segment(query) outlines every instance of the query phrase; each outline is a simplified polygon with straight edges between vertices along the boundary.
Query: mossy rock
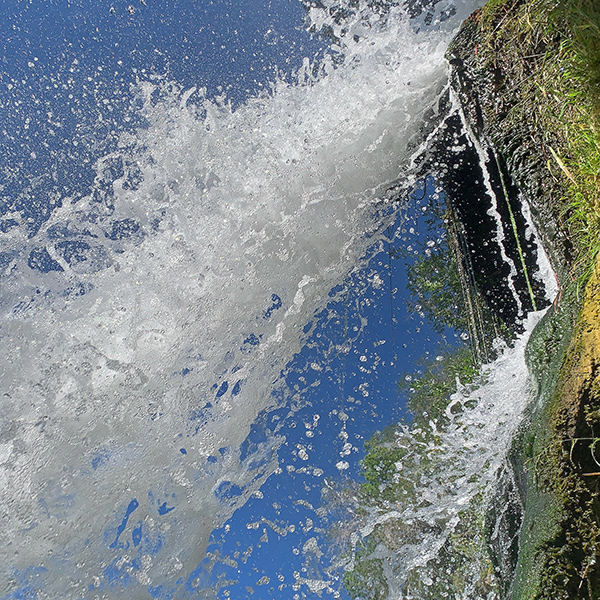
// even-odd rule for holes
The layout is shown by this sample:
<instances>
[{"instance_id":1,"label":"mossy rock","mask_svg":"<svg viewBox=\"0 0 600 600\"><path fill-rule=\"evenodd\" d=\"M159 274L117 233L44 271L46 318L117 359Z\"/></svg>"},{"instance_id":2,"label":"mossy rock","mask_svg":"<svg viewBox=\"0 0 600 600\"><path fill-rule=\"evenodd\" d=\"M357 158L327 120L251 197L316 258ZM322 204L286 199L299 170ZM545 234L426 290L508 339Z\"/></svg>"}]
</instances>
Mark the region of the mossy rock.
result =
<instances>
[{"instance_id":1,"label":"mossy rock","mask_svg":"<svg viewBox=\"0 0 600 600\"><path fill-rule=\"evenodd\" d=\"M574 103L565 102L562 71L572 66L576 83L578 66L572 59L581 31L592 32L600 45L600 33L577 27L578 11L599 11L591 0L552 3L545 0L491 0L484 8L475 12L465 23L447 52L451 67L451 83L473 135L493 145L531 206L532 215L557 272L562 292L533 335L526 355L536 387L536 396L510 454L515 488L524 509L514 578L506 578L505 592L513 600L600 599L600 592L600 382L600 264L591 260L599 238L593 201L586 210L570 204L569 194L598 197L581 187L562 158L574 149L562 126L567 119L579 119L582 113ZM583 300L578 298L583 279L572 281L576 258L579 265L593 264ZM556 20L556 14L570 15L568 24Z\"/></svg>"}]
</instances>

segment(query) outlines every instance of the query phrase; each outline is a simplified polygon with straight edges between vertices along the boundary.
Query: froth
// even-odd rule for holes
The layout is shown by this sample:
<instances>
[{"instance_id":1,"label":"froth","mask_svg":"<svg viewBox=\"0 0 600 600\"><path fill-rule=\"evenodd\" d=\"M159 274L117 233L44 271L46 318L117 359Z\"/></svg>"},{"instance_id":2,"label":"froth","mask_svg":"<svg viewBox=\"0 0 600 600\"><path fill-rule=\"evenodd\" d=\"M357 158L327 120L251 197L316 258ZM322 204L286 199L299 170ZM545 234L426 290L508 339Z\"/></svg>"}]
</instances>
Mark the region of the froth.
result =
<instances>
[{"instance_id":1,"label":"froth","mask_svg":"<svg viewBox=\"0 0 600 600\"><path fill-rule=\"evenodd\" d=\"M31 565L49 570L40 576L53 591L73 598L109 578L109 565L137 557L145 566L135 575L140 586L168 581L190 572L202 558L208 535L278 466L272 452L251 468L251 457L240 458L239 447L257 414L273 402L273 382L302 343L301 328L368 246L364 233L377 231L377 207L387 187L404 177L426 113L444 82L443 33L416 34L399 13L392 13L386 22L350 49L341 68L325 62L318 78L308 61L297 82L276 81L270 94L249 101L234 112L224 99L206 99L200 90L180 90L176 84L158 79L140 83L136 92L145 126L120 138L119 150L98 161L92 193L77 204L64 203L33 239L25 238L16 227L2 249L11 257L4 270L1 343L3 435L0 447L4 541L0 577L4 581ZM125 544L120 535L136 521L145 535ZM219 492L224 481L241 491L224 501Z\"/></svg>"}]
</instances>

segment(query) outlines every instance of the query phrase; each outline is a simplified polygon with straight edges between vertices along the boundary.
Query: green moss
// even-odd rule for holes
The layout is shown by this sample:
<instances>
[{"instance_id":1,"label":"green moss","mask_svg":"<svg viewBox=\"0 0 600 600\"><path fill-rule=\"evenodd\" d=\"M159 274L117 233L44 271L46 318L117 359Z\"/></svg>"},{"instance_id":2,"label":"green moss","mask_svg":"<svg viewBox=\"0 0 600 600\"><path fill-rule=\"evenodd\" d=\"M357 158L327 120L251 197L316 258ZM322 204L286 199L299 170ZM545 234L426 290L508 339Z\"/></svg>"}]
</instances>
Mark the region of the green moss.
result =
<instances>
[{"instance_id":1,"label":"green moss","mask_svg":"<svg viewBox=\"0 0 600 600\"><path fill-rule=\"evenodd\" d=\"M520 537L519 554L511 596L512 600L542 598L545 589L543 582L549 567L547 548L554 545L561 539L562 527L566 514L563 501L548 486L557 473L555 433L549 425L551 409L550 402L558 381L563 357L570 341L573 323L579 307L573 288L557 308L551 308L537 327L528 345L526 359L537 386L536 403L530 407L530 412L514 442L511 457L515 473L520 477L519 485L525 510Z\"/></svg>"},{"instance_id":2,"label":"green moss","mask_svg":"<svg viewBox=\"0 0 600 600\"><path fill-rule=\"evenodd\" d=\"M525 514L521 535L519 557L511 599L597 599L600 593L600 574L597 563L600 546L600 516L598 508L598 464L596 435L600 405L594 368L600 349L597 331L600 320L599 288L597 274L590 280L581 312L575 288L571 288L563 299L560 308L549 311L532 338L527 352L528 363L538 385L538 401L532 406L530 415L515 443L512 454L514 469L519 475ZM577 324L573 333L573 322L577 317Z\"/></svg>"}]
</instances>

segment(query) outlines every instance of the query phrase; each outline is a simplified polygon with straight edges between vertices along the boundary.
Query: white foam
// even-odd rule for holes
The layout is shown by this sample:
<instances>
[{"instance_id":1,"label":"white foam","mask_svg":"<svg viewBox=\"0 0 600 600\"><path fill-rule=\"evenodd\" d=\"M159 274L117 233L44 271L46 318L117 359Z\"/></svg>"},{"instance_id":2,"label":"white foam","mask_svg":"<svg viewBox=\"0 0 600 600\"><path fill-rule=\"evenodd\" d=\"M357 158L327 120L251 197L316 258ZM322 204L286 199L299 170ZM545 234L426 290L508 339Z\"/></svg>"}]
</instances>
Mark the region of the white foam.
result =
<instances>
[{"instance_id":1,"label":"white foam","mask_svg":"<svg viewBox=\"0 0 600 600\"><path fill-rule=\"evenodd\" d=\"M238 450L257 414L273 402L273 382L302 343L301 328L362 255L369 241L363 235L376 229L379 198L389 185L403 177L425 117L445 79L443 56L448 32L415 33L399 11L393 11L385 27L363 27L366 40L347 49L346 64L314 81L308 63L299 84L276 82L271 96L252 99L234 112L223 100L204 99L201 90L184 90L165 80L143 81L137 90L147 127L121 137L119 150L98 161L93 194L76 204L65 201L32 240L18 230L3 239L3 250L14 256L3 277L0 363L3 431L0 515L5 540L0 550L0 580L4 584L31 566L48 569L38 576L52 597L89 597L89 584L107 597L122 597L122 588L106 588L107 568L114 563L124 567L137 555L143 565L127 597L146 597L145 586L171 582L190 571L202 560L210 531L225 520L277 467L275 437L257 451L263 453L257 469ZM27 266L30 253L44 248L60 268L44 274ZM129 219L141 226L126 239L109 236L114 222ZM145 537L138 547L121 545L120 531L128 534L141 521ZM77 261L61 243L67 239L87 243ZM157 518L157 506L177 507L168 523ZM225 498L218 491L231 482L241 494ZM164 550L151 553L145 548L160 541ZM123 165L124 174L114 180L114 165Z\"/></svg>"}]
</instances>

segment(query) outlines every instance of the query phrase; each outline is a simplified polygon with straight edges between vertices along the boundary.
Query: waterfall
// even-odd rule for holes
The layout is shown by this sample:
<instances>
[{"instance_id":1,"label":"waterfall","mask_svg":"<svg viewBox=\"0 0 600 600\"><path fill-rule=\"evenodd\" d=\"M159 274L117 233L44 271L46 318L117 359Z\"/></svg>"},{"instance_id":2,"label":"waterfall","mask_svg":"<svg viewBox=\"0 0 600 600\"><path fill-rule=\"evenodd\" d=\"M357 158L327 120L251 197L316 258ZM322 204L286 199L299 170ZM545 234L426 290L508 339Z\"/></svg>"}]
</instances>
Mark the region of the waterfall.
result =
<instances>
[{"instance_id":1,"label":"waterfall","mask_svg":"<svg viewBox=\"0 0 600 600\"><path fill-rule=\"evenodd\" d=\"M497 344L498 359L482 369L481 386L458 386L443 430L419 431L399 425L394 444L424 446L430 464L415 483L420 499L415 505L376 506L347 524L355 555L327 555L327 508L318 505L321 495L358 474L362 440L380 426L360 422L386 410L386 398L376 398L367 376L396 366L403 349L392 345L399 328L407 326L416 341L424 322L399 323L391 307L390 336L362 342L369 325L368 309L393 297L392 267L385 268L390 244L418 235L407 225L420 210L410 193L421 184L433 196L436 182L419 183L415 165L440 118L435 109L448 81L443 53L457 25L479 2L413 3L412 18L394 1L384 10L371 2L326 2L307 4L307 27L330 37L331 47L322 60L307 58L292 76L275 76L269 89L237 104L200 86L185 86L164 75L141 74L122 102L129 107L120 129L104 132L105 122L73 141L88 145L94 168L84 194L61 193L58 183L48 214L30 221L41 188L76 176L49 163L42 184L25 163L11 164L8 191L30 206L3 201L0 225L0 392L3 398L0 437L0 518L4 535L0 551L0 586L7 599L21 596L73 598L153 598L224 597L235 574L259 598L264 586L288 586L272 593L345 596L339 569L352 570L359 540L411 527L410 543L379 544L367 551L382 567L390 598L410 597L415 571L426 588L433 559L460 527L463 508L478 500L494 478L528 397L523 348L538 314L527 316L524 332L511 347ZM270 543L268 537L285 541L289 559L302 561L292 575L251 577L250 555ZM258 535L261 541L240 550L228 547L232 523ZM285 473L305 483L293 500L270 497ZM249 518L242 510L261 500L274 512ZM302 516L300 526L279 516L286 501ZM315 442L329 428L333 459ZM338 327L326 342L323 331L332 324ZM335 373L330 364L334 357L343 368Z\"/></svg>"}]
</instances>

